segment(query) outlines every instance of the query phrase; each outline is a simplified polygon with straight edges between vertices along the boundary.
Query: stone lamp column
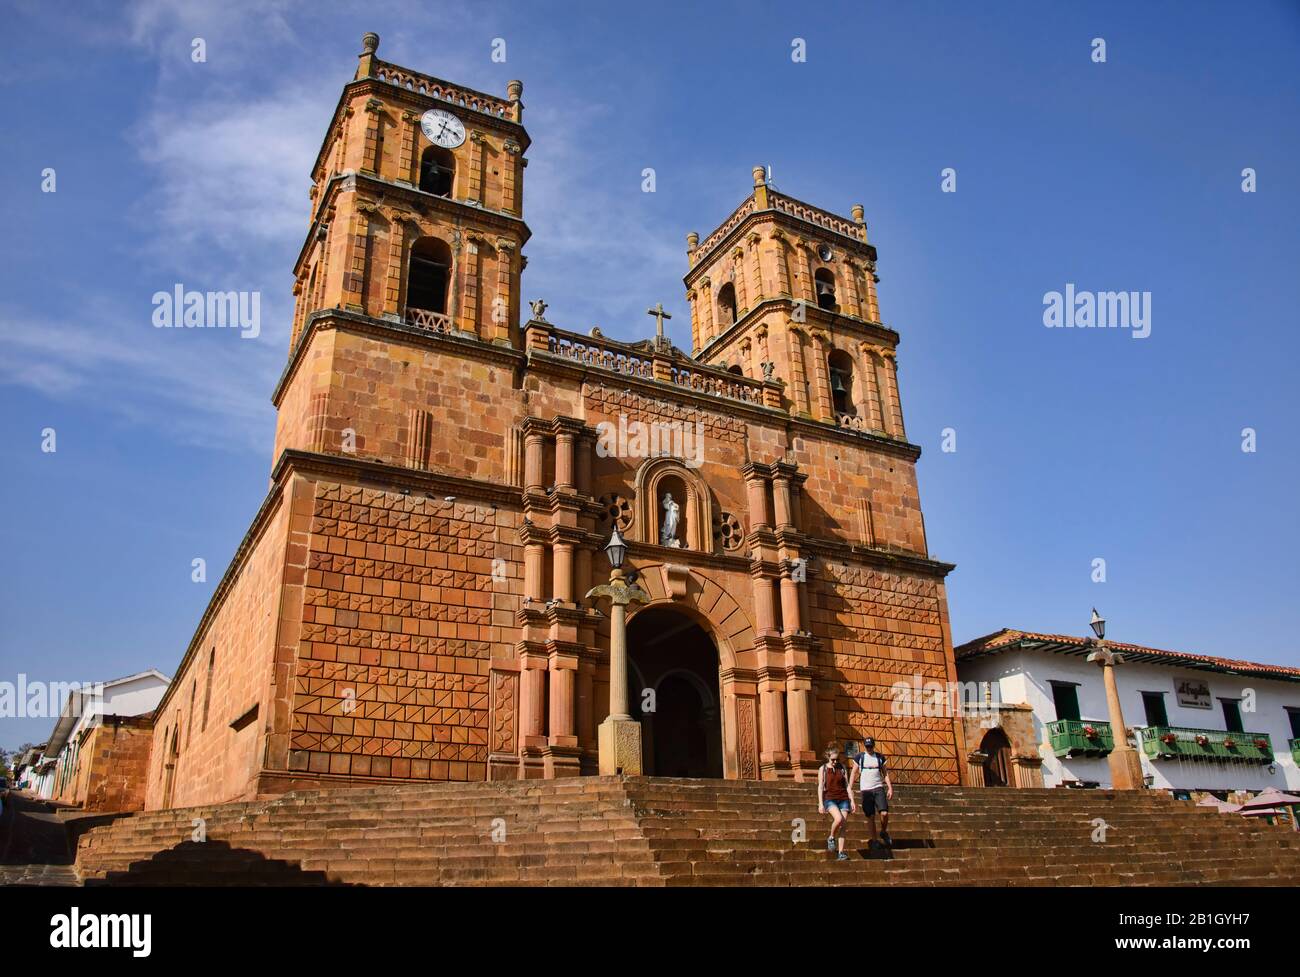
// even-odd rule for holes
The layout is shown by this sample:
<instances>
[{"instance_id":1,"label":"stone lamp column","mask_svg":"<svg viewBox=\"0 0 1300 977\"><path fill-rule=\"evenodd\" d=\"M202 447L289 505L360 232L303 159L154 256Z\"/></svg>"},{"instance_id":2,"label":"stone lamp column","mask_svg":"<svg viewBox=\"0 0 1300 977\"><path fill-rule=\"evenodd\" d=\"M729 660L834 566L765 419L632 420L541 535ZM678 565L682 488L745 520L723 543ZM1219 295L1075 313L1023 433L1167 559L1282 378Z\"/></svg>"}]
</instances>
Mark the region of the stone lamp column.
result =
<instances>
[{"instance_id":1,"label":"stone lamp column","mask_svg":"<svg viewBox=\"0 0 1300 977\"><path fill-rule=\"evenodd\" d=\"M1124 790L1144 788L1144 779L1138 752L1128 744L1127 730L1122 712L1114 668L1123 662L1122 656L1111 652L1103 639L1093 639L1095 650L1089 654L1087 661L1098 664L1102 669L1114 746L1108 757L1113 789Z\"/></svg>"},{"instance_id":2,"label":"stone lamp column","mask_svg":"<svg viewBox=\"0 0 1300 977\"><path fill-rule=\"evenodd\" d=\"M587 592L586 598L607 597L611 600L609 716L598 727L598 770L600 775L622 775L639 776L642 772L642 745L640 724L630 716L628 709L627 684L626 612L629 604L649 602L651 596L626 578L621 565L625 549L616 529L606 552L610 555L612 567L609 584L597 586Z\"/></svg>"}]
</instances>

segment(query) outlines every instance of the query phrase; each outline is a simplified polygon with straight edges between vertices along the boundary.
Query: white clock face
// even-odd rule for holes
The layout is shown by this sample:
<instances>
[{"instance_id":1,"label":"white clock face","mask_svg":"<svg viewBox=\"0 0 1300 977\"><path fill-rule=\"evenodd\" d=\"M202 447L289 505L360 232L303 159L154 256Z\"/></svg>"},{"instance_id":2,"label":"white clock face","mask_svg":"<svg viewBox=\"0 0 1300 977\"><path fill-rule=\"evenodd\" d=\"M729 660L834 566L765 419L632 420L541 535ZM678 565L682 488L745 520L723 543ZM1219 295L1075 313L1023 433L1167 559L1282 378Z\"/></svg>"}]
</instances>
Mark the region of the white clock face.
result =
<instances>
[{"instance_id":1,"label":"white clock face","mask_svg":"<svg viewBox=\"0 0 1300 977\"><path fill-rule=\"evenodd\" d=\"M421 129L429 141L444 148L455 148L465 141L465 129L461 120L451 113L441 110L433 109L425 112L421 119Z\"/></svg>"}]
</instances>

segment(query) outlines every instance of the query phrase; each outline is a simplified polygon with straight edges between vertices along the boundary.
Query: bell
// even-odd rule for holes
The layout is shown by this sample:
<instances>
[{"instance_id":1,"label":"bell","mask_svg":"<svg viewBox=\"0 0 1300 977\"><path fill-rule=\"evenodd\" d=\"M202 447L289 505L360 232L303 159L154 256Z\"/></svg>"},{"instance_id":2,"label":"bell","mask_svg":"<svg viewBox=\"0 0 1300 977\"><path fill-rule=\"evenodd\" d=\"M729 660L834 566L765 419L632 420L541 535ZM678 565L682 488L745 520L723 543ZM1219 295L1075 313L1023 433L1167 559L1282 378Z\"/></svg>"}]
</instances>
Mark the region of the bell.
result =
<instances>
[{"instance_id":1,"label":"bell","mask_svg":"<svg viewBox=\"0 0 1300 977\"><path fill-rule=\"evenodd\" d=\"M837 371L831 373L831 389L834 394L843 394L847 393L847 388L845 384L843 374Z\"/></svg>"},{"instance_id":2,"label":"bell","mask_svg":"<svg viewBox=\"0 0 1300 977\"><path fill-rule=\"evenodd\" d=\"M817 293L819 297L823 296L827 297L834 298L834 285L825 281L818 281L816 284Z\"/></svg>"}]
</instances>

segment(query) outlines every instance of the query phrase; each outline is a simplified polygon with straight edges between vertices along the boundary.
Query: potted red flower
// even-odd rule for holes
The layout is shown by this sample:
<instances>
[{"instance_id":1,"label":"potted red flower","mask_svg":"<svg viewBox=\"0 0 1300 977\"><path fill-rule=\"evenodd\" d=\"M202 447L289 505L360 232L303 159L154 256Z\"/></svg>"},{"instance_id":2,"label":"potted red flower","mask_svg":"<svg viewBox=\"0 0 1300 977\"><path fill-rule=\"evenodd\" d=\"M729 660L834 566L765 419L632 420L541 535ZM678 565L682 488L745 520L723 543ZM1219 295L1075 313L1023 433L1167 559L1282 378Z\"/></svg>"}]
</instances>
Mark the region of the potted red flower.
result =
<instances>
[{"instance_id":1,"label":"potted red flower","mask_svg":"<svg viewBox=\"0 0 1300 977\"><path fill-rule=\"evenodd\" d=\"M1203 747L1208 746L1208 737L1202 734L1196 734L1195 741L1198 746Z\"/></svg>"},{"instance_id":2,"label":"potted red flower","mask_svg":"<svg viewBox=\"0 0 1300 977\"><path fill-rule=\"evenodd\" d=\"M1236 746L1235 741L1230 737L1226 737L1223 742L1224 747L1231 749Z\"/></svg>"},{"instance_id":3,"label":"potted red flower","mask_svg":"<svg viewBox=\"0 0 1300 977\"><path fill-rule=\"evenodd\" d=\"M1082 732L1085 737L1089 739L1097 739L1098 734L1095 728L1091 725L1086 725L1082 727Z\"/></svg>"},{"instance_id":4,"label":"potted red flower","mask_svg":"<svg viewBox=\"0 0 1300 977\"><path fill-rule=\"evenodd\" d=\"M1254 746L1259 749L1266 750L1269 748L1269 741L1266 739L1261 737L1254 740Z\"/></svg>"},{"instance_id":5,"label":"potted red flower","mask_svg":"<svg viewBox=\"0 0 1300 977\"><path fill-rule=\"evenodd\" d=\"M1165 734L1161 738L1162 742L1168 745L1173 745L1178 740L1174 733L1170 732Z\"/></svg>"}]
</instances>

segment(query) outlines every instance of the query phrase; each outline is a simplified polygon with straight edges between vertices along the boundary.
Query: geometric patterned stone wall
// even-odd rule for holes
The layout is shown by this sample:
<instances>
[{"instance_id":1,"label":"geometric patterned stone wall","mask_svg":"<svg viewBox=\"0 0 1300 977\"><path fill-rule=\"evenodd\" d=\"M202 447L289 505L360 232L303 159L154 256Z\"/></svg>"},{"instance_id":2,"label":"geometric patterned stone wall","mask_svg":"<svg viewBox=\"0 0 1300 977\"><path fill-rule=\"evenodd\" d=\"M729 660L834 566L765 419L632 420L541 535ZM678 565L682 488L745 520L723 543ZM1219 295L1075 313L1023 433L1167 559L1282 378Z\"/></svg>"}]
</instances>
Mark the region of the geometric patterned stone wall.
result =
<instances>
[{"instance_id":1,"label":"geometric patterned stone wall","mask_svg":"<svg viewBox=\"0 0 1300 977\"><path fill-rule=\"evenodd\" d=\"M482 504L449 503L443 500L323 482L317 484L290 738L290 769L321 775L473 781L486 779L488 682L493 645L508 642L517 598L511 592L519 583L519 548L510 541L517 517Z\"/></svg>"},{"instance_id":2,"label":"geometric patterned stone wall","mask_svg":"<svg viewBox=\"0 0 1300 977\"><path fill-rule=\"evenodd\" d=\"M945 614L942 587L936 580L829 561L819 563L818 584L810 594L816 630L827 649L816 662L840 683L834 701L834 730L822 725L828 739L838 743L872 734L881 749L894 762L894 775L898 782L929 784L957 784L953 715L894 715L894 683L947 683L950 679L944 651Z\"/></svg>"}]
</instances>

